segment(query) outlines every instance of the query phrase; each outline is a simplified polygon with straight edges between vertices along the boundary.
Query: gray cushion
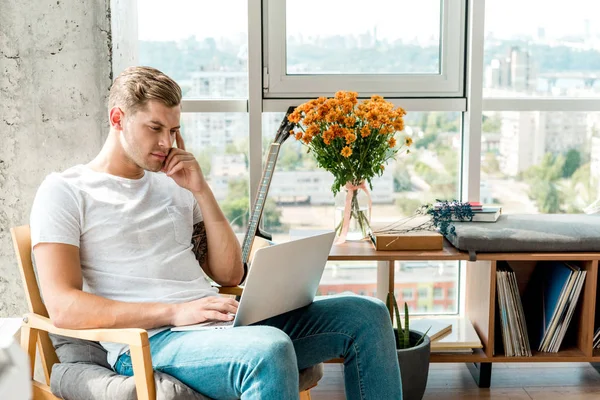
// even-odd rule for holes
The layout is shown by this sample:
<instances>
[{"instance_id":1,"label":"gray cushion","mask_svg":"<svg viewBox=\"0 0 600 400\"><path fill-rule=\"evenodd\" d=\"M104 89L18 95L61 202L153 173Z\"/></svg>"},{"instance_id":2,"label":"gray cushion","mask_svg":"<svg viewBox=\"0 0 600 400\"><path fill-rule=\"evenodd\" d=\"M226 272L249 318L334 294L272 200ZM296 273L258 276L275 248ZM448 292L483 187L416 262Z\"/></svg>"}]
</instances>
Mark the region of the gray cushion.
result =
<instances>
[{"instance_id":1,"label":"gray cushion","mask_svg":"<svg viewBox=\"0 0 600 400\"><path fill-rule=\"evenodd\" d=\"M128 377L116 374L110 367L106 360L107 353L99 343L53 335L50 335L58 357L61 363L53 366L50 385L54 395L60 398L68 400L136 400L136 394L134 377ZM175 378L167 374L155 371L154 377L157 396L157 400L211 400L196 392ZM305 390L317 384L323 375L323 364L317 365L300 371L300 389Z\"/></svg>"},{"instance_id":2,"label":"gray cushion","mask_svg":"<svg viewBox=\"0 0 600 400\"><path fill-rule=\"evenodd\" d=\"M512 215L501 215L496 223L482 222L455 222L455 235L447 235L447 239L456 247L462 251L477 252L578 252L585 251L596 252L600 251L600 215L576 214L553 214L525 215L516 214Z\"/></svg>"}]
</instances>

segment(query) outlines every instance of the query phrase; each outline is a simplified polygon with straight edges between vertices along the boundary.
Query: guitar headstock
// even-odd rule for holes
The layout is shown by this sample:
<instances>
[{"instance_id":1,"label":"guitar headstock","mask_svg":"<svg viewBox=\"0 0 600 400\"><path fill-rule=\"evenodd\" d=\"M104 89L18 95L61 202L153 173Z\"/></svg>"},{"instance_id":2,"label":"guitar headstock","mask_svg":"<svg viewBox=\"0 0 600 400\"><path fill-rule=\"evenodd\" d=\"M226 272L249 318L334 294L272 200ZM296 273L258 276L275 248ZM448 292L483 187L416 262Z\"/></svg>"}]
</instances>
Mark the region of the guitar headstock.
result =
<instances>
[{"instance_id":1,"label":"guitar headstock","mask_svg":"<svg viewBox=\"0 0 600 400\"><path fill-rule=\"evenodd\" d=\"M288 120L288 116L295 110L296 106L292 106L288 108L288 109L278 129L275 137L274 142L281 144L289 137L293 129L297 125Z\"/></svg>"}]
</instances>

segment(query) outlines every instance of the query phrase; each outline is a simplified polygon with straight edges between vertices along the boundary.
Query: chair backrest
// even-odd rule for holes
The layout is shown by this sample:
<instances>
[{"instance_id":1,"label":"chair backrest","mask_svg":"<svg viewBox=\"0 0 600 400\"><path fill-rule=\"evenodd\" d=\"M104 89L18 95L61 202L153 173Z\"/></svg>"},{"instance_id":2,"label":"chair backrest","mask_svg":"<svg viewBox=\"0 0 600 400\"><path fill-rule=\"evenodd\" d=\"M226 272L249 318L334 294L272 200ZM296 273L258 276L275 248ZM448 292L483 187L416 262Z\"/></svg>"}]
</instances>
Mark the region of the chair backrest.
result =
<instances>
[{"instance_id":1,"label":"chair backrest","mask_svg":"<svg viewBox=\"0 0 600 400\"><path fill-rule=\"evenodd\" d=\"M29 310L31 312L45 317L49 317L47 310L42 300L33 265L32 259L31 238L29 225L22 226L11 228L11 233L14 247L22 279ZM41 357L41 360L47 384L49 385L52 366L59 361L51 341L47 332L42 331L38 331L38 346Z\"/></svg>"}]
</instances>

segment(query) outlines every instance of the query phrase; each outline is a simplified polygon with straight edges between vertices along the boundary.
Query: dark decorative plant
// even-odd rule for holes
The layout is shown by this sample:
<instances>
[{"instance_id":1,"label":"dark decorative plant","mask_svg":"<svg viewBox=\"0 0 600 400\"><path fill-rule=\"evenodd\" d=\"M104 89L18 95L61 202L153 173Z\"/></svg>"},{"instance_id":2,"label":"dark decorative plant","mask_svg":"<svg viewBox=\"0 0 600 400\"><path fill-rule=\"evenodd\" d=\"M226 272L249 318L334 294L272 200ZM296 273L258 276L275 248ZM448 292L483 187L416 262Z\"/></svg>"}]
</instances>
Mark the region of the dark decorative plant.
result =
<instances>
[{"instance_id":1,"label":"dark decorative plant","mask_svg":"<svg viewBox=\"0 0 600 400\"><path fill-rule=\"evenodd\" d=\"M399 309L395 296L393 292L389 292L387 297L386 304L389 310L391 304L394 311L394 315L391 315L392 324L393 326L394 316L395 315L397 324L397 328L398 332L396 346L397 349L405 349L418 346L420 344L421 344L424 338L429 331L430 327L421 337L412 347L409 340L410 336L409 313L408 306L406 302L404 304L404 328L402 328Z\"/></svg>"},{"instance_id":2,"label":"dark decorative plant","mask_svg":"<svg viewBox=\"0 0 600 400\"><path fill-rule=\"evenodd\" d=\"M434 205L430 204L423 205L417 209L413 215L378 230L376 233L382 233L395 234L404 233L427 230L433 231L438 230L442 235L447 236L455 235L455 228L452 222L458 222L471 221L474 215L471 207L468 202L461 202L457 200L442 200L436 199L437 205L440 206L436 209ZM414 219L422 216L430 216L427 220L419 224L406 227L402 227Z\"/></svg>"}]
</instances>

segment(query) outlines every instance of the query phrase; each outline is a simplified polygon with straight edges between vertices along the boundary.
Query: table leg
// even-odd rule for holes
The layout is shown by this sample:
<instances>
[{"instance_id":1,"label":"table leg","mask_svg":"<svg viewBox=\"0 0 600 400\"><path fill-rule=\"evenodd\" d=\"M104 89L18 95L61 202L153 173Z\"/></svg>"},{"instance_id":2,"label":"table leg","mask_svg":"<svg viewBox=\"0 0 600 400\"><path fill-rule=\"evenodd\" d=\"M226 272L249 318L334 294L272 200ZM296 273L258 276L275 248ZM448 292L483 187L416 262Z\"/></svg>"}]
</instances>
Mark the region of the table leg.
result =
<instances>
[{"instance_id":1,"label":"table leg","mask_svg":"<svg viewBox=\"0 0 600 400\"><path fill-rule=\"evenodd\" d=\"M394 291L394 282L395 278L394 271L394 267L395 261L377 261L377 297L384 302L386 302L387 294ZM392 316L393 310L390 304L390 314Z\"/></svg>"},{"instance_id":2,"label":"table leg","mask_svg":"<svg viewBox=\"0 0 600 400\"><path fill-rule=\"evenodd\" d=\"M492 363L466 363L467 366L470 372L473 377L479 388L490 388L491 378Z\"/></svg>"}]
</instances>

